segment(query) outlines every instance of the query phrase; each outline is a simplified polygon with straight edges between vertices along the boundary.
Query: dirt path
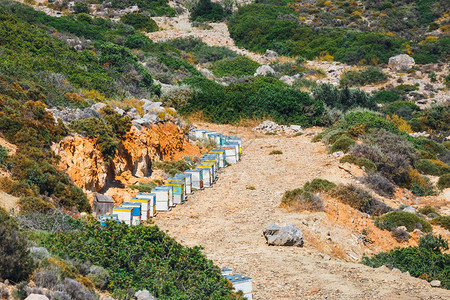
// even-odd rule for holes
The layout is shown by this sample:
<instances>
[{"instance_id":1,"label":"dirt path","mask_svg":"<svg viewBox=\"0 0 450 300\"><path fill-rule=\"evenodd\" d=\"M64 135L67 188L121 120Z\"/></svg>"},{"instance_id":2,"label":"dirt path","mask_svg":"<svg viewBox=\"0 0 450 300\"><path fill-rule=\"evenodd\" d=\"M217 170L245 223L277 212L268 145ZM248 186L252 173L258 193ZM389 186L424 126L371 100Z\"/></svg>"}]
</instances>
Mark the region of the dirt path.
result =
<instances>
[{"instance_id":1,"label":"dirt path","mask_svg":"<svg viewBox=\"0 0 450 300\"><path fill-rule=\"evenodd\" d=\"M219 266L232 268L234 272L252 276L255 299L297 299L310 298L349 299L390 298L394 296L398 299L450 299L450 292L442 289L432 289L428 283L405 274L393 272L387 268L373 269L357 263L348 262L330 257L319 252L317 247L310 243L315 237L305 233L305 248L277 247L266 246L262 233L262 228L271 222L282 223L292 223L307 231L323 213L289 213L277 207L284 190L300 187L304 183L319 176L336 182L346 182L350 180L350 175L339 168L336 159L327 157L325 146L310 143L310 137L304 136L292 138L266 136L253 133L247 129L237 129L226 126L209 125L208 129L226 133L237 134L243 138L243 150L245 154L242 161L223 170L218 181L212 188L197 192L189 197L189 201L168 213L160 214L155 221L164 230L184 244L191 246L201 245L205 248L203 252ZM274 149L281 150L284 154L276 156L267 154ZM255 190L246 189L247 186L254 186Z\"/></svg>"}]
</instances>

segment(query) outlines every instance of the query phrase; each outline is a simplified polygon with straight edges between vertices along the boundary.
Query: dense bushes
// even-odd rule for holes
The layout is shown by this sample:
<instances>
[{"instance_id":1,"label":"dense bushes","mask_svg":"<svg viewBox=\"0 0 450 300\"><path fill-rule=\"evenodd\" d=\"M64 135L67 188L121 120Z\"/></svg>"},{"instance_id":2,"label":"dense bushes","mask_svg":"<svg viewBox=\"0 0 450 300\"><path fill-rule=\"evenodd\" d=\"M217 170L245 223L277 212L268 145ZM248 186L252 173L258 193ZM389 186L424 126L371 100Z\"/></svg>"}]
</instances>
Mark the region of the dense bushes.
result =
<instances>
[{"instance_id":1,"label":"dense bushes","mask_svg":"<svg viewBox=\"0 0 450 300\"><path fill-rule=\"evenodd\" d=\"M387 82L388 76L379 70L372 67L366 69L361 71L349 71L344 73L340 81L340 84L353 86L356 85L364 85L369 84Z\"/></svg>"},{"instance_id":2,"label":"dense bushes","mask_svg":"<svg viewBox=\"0 0 450 300\"><path fill-rule=\"evenodd\" d=\"M347 204L356 209L362 212L372 215L381 215L393 210L383 202L371 196L369 192L363 189L357 187L353 185L340 185L331 191L331 195L339 199L342 203Z\"/></svg>"},{"instance_id":3,"label":"dense bushes","mask_svg":"<svg viewBox=\"0 0 450 300\"><path fill-rule=\"evenodd\" d=\"M149 32L153 32L158 30L159 29L155 21L148 16L143 14L135 13L131 13L133 14L127 14L121 17L121 21L124 23L132 26L137 30Z\"/></svg>"},{"instance_id":4,"label":"dense bushes","mask_svg":"<svg viewBox=\"0 0 450 300\"><path fill-rule=\"evenodd\" d=\"M348 152L349 148L355 144L355 140L347 136L343 136L341 137L335 141L330 149L330 153L333 153L339 151L343 151L344 153Z\"/></svg>"},{"instance_id":5,"label":"dense bushes","mask_svg":"<svg viewBox=\"0 0 450 300\"><path fill-rule=\"evenodd\" d=\"M342 110L346 110L357 107L369 108L372 109L376 108L376 103L373 98L368 95L363 91L359 89L351 89L346 86L339 90L337 87L330 84L323 84L312 90L315 99L323 101L327 106L335 108Z\"/></svg>"},{"instance_id":6,"label":"dense bushes","mask_svg":"<svg viewBox=\"0 0 450 300\"><path fill-rule=\"evenodd\" d=\"M0 207L0 279L5 280L7 279L15 283L17 283L28 278L29 275L33 272L34 264L27 248L26 240L20 232L14 220Z\"/></svg>"},{"instance_id":7,"label":"dense bushes","mask_svg":"<svg viewBox=\"0 0 450 300\"><path fill-rule=\"evenodd\" d=\"M367 185L373 190L377 192L379 194L386 197L391 197L394 195L396 186L389 180L380 174L376 173L368 173L370 174L366 174L362 179L362 182Z\"/></svg>"},{"instance_id":8,"label":"dense bushes","mask_svg":"<svg viewBox=\"0 0 450 300\"><path fill-rule=\"evenodd\" d=\"M450 231L450 216L439 216L435 218L432 218L434 219L430 222L433 224L438 225Z\"/></svg>"},{"instance_id":9,"label":"dense bushes","mask_svg":"<svg viewBox=\"0 0 450 300\"><path fill-rule=\"evenodd\" d=\"M410 232L417 228L425 232L431 232L432 228L429 222L414 214L408 212L402 211L394 211L386 214L380 217L375 220L375 225L382 229L392 230L400 226L405 226L408 231Z\"/></svg>"},{"instance_id":10,"label":"dense bushes","mask_svg":"<svg viewBox=\"0 0 450 300\"><path fill-rule=\"evenodd\" d=\"M212 81L202 78L186 79L185 83L196 89L191 99L189 100L187 105L179 110L183 115L201 112L205 119L213 122L222 123L230 123L237 122L243 119L260 118L272 118L276 123L289 124L297 124L305 126L318 124L324 109L321 101L313 100L305 93L299 91L288 87L282 82L270 77L259 77L248 83L242 84L231 84L225 87Z\"/></svg>"},{"instance_id":11,"label":"dense bushes","mask_svg":"<svg viewBox=\"0 0 450 300\"><path fill-rule=\"evenodd\" d=\"M221 21L225 16L225 12L223 8L220 4L212 2L211 0L200 0L192 7L191 11L191 15L190 17L191 21L200 21L198 22L210 21L214 22Z\"/></svg>"},{"instance_id":12,"label":"dense bushes","mask_svg":"<svg viewBox=\"0 0 450 300\"><path fill-rule=\"evenodd\" d=\"M257 52L263 52L267 49L271 49L283 55L301 55L309 60L327 53L339 61L352 64L363 63L368 64L387 63L389 58L402 52L407 41L395 36L374 32L360 31L350 28L332 28L328 26L320 26L300 24L298 15L293 8L301 9L302 5L290 4L260 4L247 5L240 7L230 20L229 25L230 34L238 46L244 47ZM413 45L416 63L428 63L446 57L448 50L447 43L444 38L435 42ZM342 16L334 18L329 16L328 20L335 20L333 25L342 24ZM314 18L315 22L326 14L321 10L320 17ZM362 24L363 29L367 31L366 25ZM308 10L307 15L312 15Z\"/></svg>"},{"instance_id":13,"label":"dense bushes","mask_svg":"<svg viewBox=\"0 0 450 300\"><path fill-rule=\"evenodd\" d=\"M328 180L316 178L310 182L306 182L302 189L296 189L285 192L281 200L281 203L286 206L298 210L318 211L322 211L324 207L323 202L319 196L314 194L320 192L327 192L337 186Z\"/></svg>"},{"instance_id":14,"label":"dense bushes","mask_svg":"<svg viewBox=\"0 0 450 300\"><path fill-rule=\"evenodd\" d=\"M441 176L440 177L437 183L437 187L440 189L443 189L450 188L450 174L445 174Z\"/></svg>"},{"instance_id":15,"label":"dense bushes","mask_svg":"<svg viewBox=\"0 0 450 300\"><path fill-rule=\"evenodd\" d=\"M252 60L246 56L239 56L231 59L225 59L215 62L211 68L213 74L219 77L228 76L234 76L238 77L247 76L253 76L253 75L260 64Z\"/></svg>"},{"instance_id":16,"label":"dense bushes","mask_svg":"<svg viewBox=\"0 0 450 300\"><path fill-rule=\"evenodd\" d=\"M200 63L213 62L224 59L230 59L236 57L237 55L235 52L225 47L209 46L205 43L199 39L191 37L187 38L179 38L173 39L167 42L169 44L178 49L189 53L195 56L196 60Z\"/></svg>"},{"instance_id":17,"label":"dense bushes","mask_svg":"<svg viewBox=\"0 0 450 300\"><path fill-rule=\"evenodd\" d=\"M384 265L390 268L397 268L403 272L409 272L411 276L418 277L429 281L436 280L440 280L445 288L450 289L450 280L448 275L450 271L450 255L448 254L441 253L442 241L435 237L425 236L420 239L419 247L397 248L388 252L383 252L375 255L371 258L364 256L362 262L364 264L376 268L380 267Z\"/></svg>"},{"instance_id":18,"label":"dense bushes","mask_svg":"<svg viewBox=\"0 0 450 300\"><path fill-rule=\"evenodd\" d=\"M137 290L148 289L150 293L159 299L191 298L195 299L216 298L227 299L234 298L231 289L217 267L200 252L198 247L188 248L181 245L154 226L131 226L109 222L106 227L95 225L86 225L82 231L66 234L54 234L44 241L43 245L54 254L84 261L88 260L93 264L101 266L109 272L110 277L106 289L111 292L117 297L123 297L126 290L131 289Z\"/></svg>"},{"instance_id":19,"label":"dense bushes","mask_svg":"<svg viewBox=\"0 0 450 300\"><path fill-rule=\"evenodd\" d=\"M387 103L394 102L398 100L400 100L400 94L393 91L387 90L383 90L374 94L373 97L374 101L378 103Z\"/></svg>"},{"instance_id":20,"label":"dense bushes","mask_svg":"<svg viewBox=\"0 0 450 300\"><path fill-rule=\"evenodd\" d=\"M425 174L439 176L445 174L450 173L450 167L449 167L442 162L438 160L422 159L415 163L415 168L421 172Z\"/></svg>"}]
</instances>

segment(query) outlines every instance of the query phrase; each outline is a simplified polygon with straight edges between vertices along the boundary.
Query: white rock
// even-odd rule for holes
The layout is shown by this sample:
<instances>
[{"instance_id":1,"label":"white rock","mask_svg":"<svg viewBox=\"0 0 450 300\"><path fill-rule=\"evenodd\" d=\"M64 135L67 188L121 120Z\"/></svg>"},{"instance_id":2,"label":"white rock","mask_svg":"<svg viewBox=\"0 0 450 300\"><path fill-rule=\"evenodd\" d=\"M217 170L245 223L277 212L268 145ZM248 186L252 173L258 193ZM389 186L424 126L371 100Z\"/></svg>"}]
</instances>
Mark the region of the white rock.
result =
<instances>
[{"instance_id":1,"label":"white rock","mask_svg":"<svg viewBox=\"0 0 450 300\"><path fill-rule=\"evenodd\" d=\"M441 281L437 280L434 280L430 282L430 285L433 287L440 287L441 285Z\"/></svg>"},{"instance_id":2,"label":"white rock","mask_svg":"<svg viewBox=\"0 0 450 300\"><path fill-rule=\"evenodd\" d=\"M26 298L24 299L27 300L49 300L49 298L44 295L38 294L31 294Z\"/></svg>"},{"instance_id":3,"label":"white rock","mask_svg":"<svg viewBox=\"0 0 450 300\"><path fill-rule=\"evenodd\" d=\"M411 68L415 65L415 62L413 58L406 54L402 54L389 58L388 65L391 69L392 70L396 72L405 72Z\"/></svg>"},{"instance_id":4,"label":"white rock","mask_svg":"<svg viewBox=\"0 0 450 300\"><path fill-rule=\"evenodd\" d=\"M274 69L267 65L263 65L259 67L258 68L255 73L254 76L256 76L260 75L265 76L269 74L273 74L275 73Z\"/></svg>"}]
</instances>

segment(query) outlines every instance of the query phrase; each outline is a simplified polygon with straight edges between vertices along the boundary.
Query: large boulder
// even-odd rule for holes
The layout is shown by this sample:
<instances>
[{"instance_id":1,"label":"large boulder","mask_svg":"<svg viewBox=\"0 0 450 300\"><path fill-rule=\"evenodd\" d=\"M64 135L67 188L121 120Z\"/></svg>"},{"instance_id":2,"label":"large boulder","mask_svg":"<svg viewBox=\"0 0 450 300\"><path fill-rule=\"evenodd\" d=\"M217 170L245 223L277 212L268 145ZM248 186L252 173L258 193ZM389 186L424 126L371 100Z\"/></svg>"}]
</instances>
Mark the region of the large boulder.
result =
<instances>
[{"instance_id":1,"label":"large boulder","mask_svg":"<svg viewBox=\"0 0 450 300\"><path fill-rule=\"evenodd\" d=\"M258 67L255 73L254 72L254 76L258 76L260 75L265 76L269 74L273 75L275 72L273 68L267 65L263 65L259 67Z\"/></svg>"},{"instance_id":2,"label":"large boulder","mask_svg":"<svg viewBox=\"0 0 450 300\"><path fill-rule=\"evenodd\" d=\"M282 227L274 223L272 223L263 229L263 234L266 240L269 245L284 246L292 246L303 247L303 234L301 230L296 226L291 224L286 224L288 225Z\"/></svg>"},{"instance_id":3,"label":"large boulder","mask_svg":"<svg viewBox=\"0 0 450 300\"><path fill-rule=\"evenodd\" d=\"M396 56L389 58L388 65L390 69L396 72L405 72L411 68L415 65L415 62L413 58L406 54L401 54Z\"/></svg>"}]
</instances>

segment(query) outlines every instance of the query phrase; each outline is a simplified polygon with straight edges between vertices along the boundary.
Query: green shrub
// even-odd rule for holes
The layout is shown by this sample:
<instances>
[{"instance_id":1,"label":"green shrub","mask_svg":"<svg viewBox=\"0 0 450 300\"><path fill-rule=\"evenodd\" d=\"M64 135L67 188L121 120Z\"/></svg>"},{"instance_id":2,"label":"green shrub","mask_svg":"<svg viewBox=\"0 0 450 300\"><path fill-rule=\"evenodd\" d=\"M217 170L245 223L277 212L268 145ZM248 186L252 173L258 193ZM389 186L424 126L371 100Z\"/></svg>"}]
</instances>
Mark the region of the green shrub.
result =
<instances>
[{"instance_id":1,"label":"green shrub","mask_svg":"<svg viewBox=\"0 0 450 300\"><path fill-rule=\"evenodd\" d=\"M331 196L335 197L341 201L342 203L347 204L353 208L368 214L375 215L381 215L392 210L392 209L383 202L371 196L370 193L363 189L357 187L353 185L339 185L331 191Z\"/></svg>"},{"instance_id":2,"label":"green shrub","mask_svg":"<svg viewBox=\"0 0 450 300\"><path fill-rule=\"evenodd\" d=\"M343 151L344 153L348 152L348 151L352 145L353 146L356 142L352 138L345 136L343 136L335 141L330 150L330 153L333 153L339 151Z\"/></svg>"},{"instance_id":3,"label":"green shrub","mask_svg":"<svg viewBox=\"0 0 450 300\"><path fill-rule=\"evenodd\" d=\"M441 226L442 227L445 229L450 231L450 216L439 216L437 217L432 219L431 222L432 224Z\"/></svg>"},{"instance_id":4,"label":"green shrub","mask_svg":"<svg viewBox=\"0 0 450 300\"><path fill-rule=\"evenodd\" d=\"M289 207L293 207L297 210L320 211L323 211L323 202L320 197L315 195L310 191L302 189L296 189L285 192L282 198L281 203Z\"/></svg>"},{"instance_id":5,"label":"green shrub","mask_svg":"<svg viewBox=\"0 0 450 300\"><path fill-rule=\"evenodd\" d=\"M319 123L324 109L322 101L312 100L306 93L290 88L282 82L274 78L268 77L258 77L253 79L250 83L236 84L231 84L228 86L223 86L213 81L203 78L186 79L184 82L196 90L186 106L178 111L183 115L188 115L194 113L202 112L202 116L207 120L218 123L236 123L244 119L251 119L270 118L279 124L297 124L302 126L306 126Z\"/></svg>"},{"instance_id":6,"label":"green shrub","mask_svg":"<svg viewBox=\"0 0 450 300\"><path fill-rule=\"evenodd\" d=\"M418 160L415 164L415 168L424 174L437 176L445 174L450 173L450 168L445 166L441 166L436 164L432 161L427 159L420 159L422 160Z\"/></svg>"},{"instance_id":7,"label":"green shrub","mask_svg":"<svg viewBox=\"0 0 450 300\"><path fill-rule=\"evenodd\" d=\"M155 21L150 17L146 15L137 13L131 13L129 14L123 15L120 20L124 23L133 26L136 30L150 32L158 31L159 29Z\"/></svg>"},{"instance_id":8,"label":"green shrub","mask_svg":"<svg viewBox=\"0 0 450 300\"><path fill-rule=\"evenodd\" d=\"M279 155L283 154L283 152L279 150L274 150L270 152L269 155Z\"/></svg>"},{"instance_id":9,"label":"green shrub","mask_svg":"<svg viewBox=\"0 0 450 300\"><path fill-rule=\"evenodd\" d=\"M426 207L422 207L418 209L419 213L427 216L432 213L437 215L438 217L439 215L435 209L433 207L429 206L424 206Z\"/></svg>"},{"instance_id":10,"label":"green shrub","mask_svg":"<svg viewBox=\"0 0 450 300\"><path fill-rule=\"evenodd\" d=\"M5 280L7 279L15 283L28 279L29 275L33 272L34 264L27 248L27 244L26 240L20 232L15 223L1 207L0 209L0 266L0 279Z\"/></svg>"},{"instance_id":11,"label":"green shrub","mask_svg":"<svg viewBox=\"0 0 450 300\"><path fill-rule=\"evenodd\" d=\"M213 298L230 299L234 297L230 288L217 267L200 252L200 247L189 248L181 245L154 226L128 226L123 223L107 222L107 226L91 225L85 225L84 229L76 232L65 234L53 234L43 244L53 255L64 256L82 261L88 260L94 265L100 266L109 272L109 282L106 289L115 295L124 295L128 289L138 290L147 289L151 294L159 299L199 298L206 299Z\"/></svg>"},{"instance_id":12,"label":"green shrub","mask_svg":"<svg viewBox=\"0 0 450 300\"><path fill-rule=\"evenodd\" d=\"M409 272L411 276L418 277L425 279L428 281L436 280L440 280L445 288L450 289L450 281L448 276L450 261L450 255L448 254L435 253L434 251L420 247L407 247L405 248L397 248L388 252L382 252L371 257L364 256L362 262L364 264L374 268L378 268L384 265L390 268L396 268L403 272Z\"/></svg>"},{"instance_id":13,"label":"green shrub","mask_svg":"<svg viewBox=\"0 0 450 300\"><path fill-rule=\"evenodd\" d=\"M394 114L399 116L406 120L407 120L411 119L415 112L421 111L419 107L413 103L406 101L396 101L391 103L390 103L383 108L383 113L387 115L394 115Z\"/></svg>"},{"instance_id":14,"label":"green shrub","mask_svg":"<svg viewBox=\"0 0 450 300\"><path fill-rule=\"evenodd\" d=\"M140 192L151 192L152 189L156 187L156 186L161 184L160 182L156 183L157 182L143 183L141 182L138 184L128 186L132 189L138 190Z\"/></svg>"},{"instance_id":15,"label":"green shrub","mask_svg":"<svg viewBox=\"0 0 450 300\"><path fill-rule=\"evenodd\" d=\"M372 128L384 129L393 132L398 132L398 130L392 123L381 117L375 113L371 112L355 111L351 111L344 115L343 121L340 125L342 129L347 129L351 127L362 126L364 130L368 130Z\"/></svg>"},{"instance_id":16,"label":"green shrub","mask_svg":"<svg viewBox=\"0 0 450 300\"><path fill-rule=\"evenodd\" d=\"M342 89L338 89L337 87L330 84L322 84L317 87L312 89L313 95L315 99L322 101L328 106L334 108L342 110L346 110L357 107L361 107L375 109L376 107L376 103L373 98L368 95L363 91L362 92L359 88L351 89L346 86Z\"/></svg>"},{"instance_id":17,"label":"green shrub","mask_svg":"<svg viewBox=\"0 0 450 300\"><path fill-rule=\"evenodd\" d=\"M152 162L152 170L160 169L164 171L167 175L173 176L177 173L184 172L185 170L193 168L196 165L191 161L184 160L180 160L178 161L162 162L156 161Z\"/></svg>"},{"instance_id":18,"label":"green shrub","mask_svg":"<svg viewBox=\"0 0 450 300\"><path fill-rule=\"evenodd\" d=\"M5 166L7 157L8 157L8 149L7 149L4 147L0 145L0 166Z\"/></svg>"},{"instance_id":19,"label":"green shrub","mask_svg":"<svg viewBox=\"0 0 450 300\"><path fill-rule=\"evenodd\" d=\"M419 239L419 247L430 250L436 253L441 253L444 251L449 249L447 240L443 239L441 235L437 236L435 236L431 234L427 234Z\"/></svg>"},{"instance_id":20,"label":"green shrub","mask_svg":"<svg viewBox=\"0 0 450 300\"><path fill-rule=\"evenodd\" d=\"M146 50L151 48L152 44L152 40L149 39L145 34L141 33L137 33L129 35L125 38L124 44L125 46L131 49L141 49Z\"/></svg>"},{"instance_id":21,"label":"green shrub","mask_svg":"<svg viewBox=\"0 0 450 300\"><path fill-rule=\"evenodd\" d=\"M220 4L212 2L211 0L199 0L195 6L191 10L191 15L190 17L191 21L200 21L202 22L207 21L211 21L215 22L220 21L225 17L225 13L223 8Z\"/></svg>"},{"instance_id":22,"label":"green shrub","mask_svg":"<svg viewBox=\"0 0 450 300\"><path fill-rule=\"evenodd\" d=\"M169 44L174 47L181 50L192 54L198 59L199 63L214 62L224 59L230 59L236 57L237 55L235 52L225 47L210 46L205 43L200 39L190 37L188 38L178 38L168 41L168 45Z\"/></svg>"},{"instance_id":23,"label":"green shrub","mask_svg":"<svg viewBox=\"0 0 450 300\"><path fill-rule=\"evenodd\" d=\"M25 213L24 214L32 212L37 212L46 213L50 212L56 208L51 204L52 203L47 202L42 199L38 197L27 197L23 198L19 198L21 199L18 201L18 205L21 213Z\"/></svg>"},{"instance_id":24,"label":"green shrub","mask_svg":"<svg viewBox=\"0 0 450 300\"><path fill-rule=\"evenodd\" d=\"M400 226L405 226L409 232L410 232L417 228L421 229L424 232L431 232L432 228L430 224L425 220L414 214L408 212L400 211L394 211L386 214L376 219L375 225L381 229L391 230Z\"/></svg>"},{"instance_id":25,"label":"green shrub","mask_svg":"<svg viewBox=\"0 0 450 300\"><path fill-rule=\"evenodd\" d=\"M340 85L348 85L352 86L357 85L365 85L375 83L379 83L386 82L388 78L386 74L377 69L373 67L370 67L366 69L361 71L349 71L344 73L340 81Z\"/></svg>"},{"instance_id":26,"label":"green shrub","mask_svg":"<svg viewBox=\"0 0 450 300\"><path fill-rule=\"evenodd\" d=\"M358 158L356 161L356 165L357 165L362 168L367 172L375 172L377 171L377 167L375 163L370 160L366 158Z\"/></svg>"},{"instance_id":27,"label":"green shrub","mask_svg":"<svg viewBox=\"0 0 450 300\"><path fill-rule=\"evenodd\" d=\"M252 60L246 56L239 56L229 59L225 59L215 62L211 68L211 70L215 76L221 77L225 76L229 76L229 75L238 77L247 76L253 76L260 64Z\"/></svg>"},{"instance_id":28,"label":"green shrub","mask_svg":"<svg viewBox=\"0 0 450 300\"><path fill-rule=\"evenodd\" d=\"M397 101L400 99L400 95L398 93L388 90L383 90L378 92L373 95L373 99L378 103L389 103Z\"/></svg>"},{"instance_id":29,"label":"green shrub","mask_svg":"<svg viewBox=\"0 0 450 300\"><path fill-rule=\"evenodd\" d=\"M437 187L442 190L443 189L450 188L450 174L445 174L441 176L440 176L438 181L437 183Z\"/></svg>"},{"instance_id":30,"label":"green shrub","mask_svg":"<svg viewBox=\"0 0 450 300\"><path fill-rule=\"evenodd\" d=\"M406 84L402 84L395 87L395 90L401 94L405 94L412 91L417 91L418 89L419 88L413 85Z\"/></svg>"},{"instance_id":31,"label":"green shrub","mask_svg":"<svg viewBox=\"0 0 450 300\"><path fill-rule=\"evenodd\" d=\"M306 182L303 187L304 191L309 191L313 193L322 192L327 192L331 190L336 187L336 184L325 179L315 178L310 182Z\"/></svg>"}]
</instances>

